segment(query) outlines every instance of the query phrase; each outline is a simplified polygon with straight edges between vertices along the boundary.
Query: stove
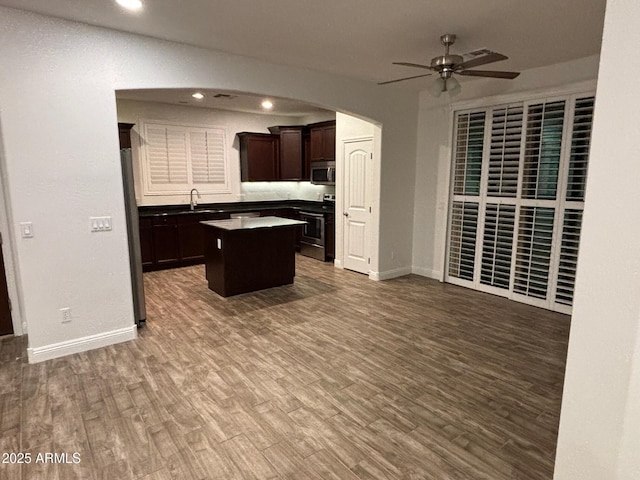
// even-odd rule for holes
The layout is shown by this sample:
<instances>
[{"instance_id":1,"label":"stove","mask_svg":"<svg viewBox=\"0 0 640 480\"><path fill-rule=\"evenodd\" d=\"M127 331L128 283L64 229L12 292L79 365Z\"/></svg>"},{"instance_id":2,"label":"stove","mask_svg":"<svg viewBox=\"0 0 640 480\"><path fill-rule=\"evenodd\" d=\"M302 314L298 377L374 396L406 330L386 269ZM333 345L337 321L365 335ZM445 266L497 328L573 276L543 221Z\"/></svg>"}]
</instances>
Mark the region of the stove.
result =
<instances>
[{"instance_id":1,"label":"stove","mask_svg":"<svg viewBox=\"0 0 640 480\"><path fill-rule=\"evenodd\" d=\"M327 236L328 230L333 236L333 225L327 225L328 215L334 213L335 207L335 194L323 194L322 213L316 210L312 211L300 211L301 220L306 222L302 232L300 253L307 256L323 261L327 261Z\"/></svg>"}]
</instances>

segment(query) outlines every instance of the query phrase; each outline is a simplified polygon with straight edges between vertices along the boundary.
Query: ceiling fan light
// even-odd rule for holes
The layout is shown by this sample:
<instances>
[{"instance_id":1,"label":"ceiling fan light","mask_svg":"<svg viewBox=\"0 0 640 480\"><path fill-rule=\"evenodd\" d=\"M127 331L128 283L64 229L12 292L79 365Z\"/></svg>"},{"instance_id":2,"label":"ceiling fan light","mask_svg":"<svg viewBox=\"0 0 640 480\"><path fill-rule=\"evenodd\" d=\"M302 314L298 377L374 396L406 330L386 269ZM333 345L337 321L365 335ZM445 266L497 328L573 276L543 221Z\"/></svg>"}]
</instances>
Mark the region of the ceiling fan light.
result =
<instances>
[{"instance_id":1,"label":"ceiling fan light","mask_svg":"<svg viewBox=\"0 0 640 480\"><path fill-rule=\"evenodd\" d=\"M449 94L450 96L454 96L460 93L461 89L461 87L459 81L453 77L450 77L450 78L446 80L446 90Z\"/></svg>"},{"instance_id":2,"label":"ceiling fan light","mask_svg":"<svg viewBox=\"0 0 640 480\"><path fill-rule=\"evenodd\" d=\"M437 78L433 83L431 87L430 88L431 94L436 97L439 97L445 90L446 92L446 83L445 79L441 78Z\"/></svg>"}]
</instances>

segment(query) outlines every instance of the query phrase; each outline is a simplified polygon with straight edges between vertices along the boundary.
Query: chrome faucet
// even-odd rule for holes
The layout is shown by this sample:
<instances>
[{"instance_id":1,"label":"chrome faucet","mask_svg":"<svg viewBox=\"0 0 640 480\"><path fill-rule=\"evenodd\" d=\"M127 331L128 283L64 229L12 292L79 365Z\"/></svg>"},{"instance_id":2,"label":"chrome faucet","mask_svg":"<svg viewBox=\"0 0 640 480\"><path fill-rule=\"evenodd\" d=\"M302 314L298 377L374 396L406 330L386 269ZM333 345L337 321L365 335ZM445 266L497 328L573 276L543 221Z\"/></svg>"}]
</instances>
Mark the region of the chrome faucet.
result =
<instances>
[{"instance_id":1,"label":"chrome faucet","mask_svg":"<svg viewBox=\"0 0 640 480\"><path fill-rule=\"evenodd\" d=\"M196 188L192 188L190 192L190 208L192 212L197 204L197 199L194 200L194 195L193 197L194 191L196 194L198 199L201 198L200 194Z\"/></svg>"}]
</instances>

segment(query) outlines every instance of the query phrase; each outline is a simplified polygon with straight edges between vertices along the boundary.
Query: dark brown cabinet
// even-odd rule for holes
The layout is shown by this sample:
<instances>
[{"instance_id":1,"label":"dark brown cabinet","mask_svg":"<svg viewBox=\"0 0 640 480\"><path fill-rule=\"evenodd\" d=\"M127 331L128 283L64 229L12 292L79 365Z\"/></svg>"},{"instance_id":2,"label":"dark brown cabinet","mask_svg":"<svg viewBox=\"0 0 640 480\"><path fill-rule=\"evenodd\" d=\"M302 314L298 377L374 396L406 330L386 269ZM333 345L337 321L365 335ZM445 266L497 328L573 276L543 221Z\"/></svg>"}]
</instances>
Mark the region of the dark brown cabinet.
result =
<instances>
[{"instance_id":1,"label":"dark brown cabinet","mask_svg":"<svg viewBox=\"0 0 640 480\"><path fill-rule=\"evenodd\" d=\"M301 180L309 177L304 177L303 137L303 127L295 126L297 127L279 127L280 143L279 176L279 180Z\"/></svg>"},{"instance_id":2,"label":"dark brown cabinet","mask_svg":"<svg viewBox=\"0 0 640 480\"><path fill-rule=\"evenodd\" d=\"M184 262L204 260L204 232L200 222L205 220L205 214L194 213L182 215L177 217L178 227L179 249L180 260Z\"/></svg>"},{"instance_id":3,"label":"dark brown cabinet","mask_svg":"<svg viewBox=\"0 0 640 480\"><path fill-rule=\"evenodd\" d=\"M147 217L140 217L140 235L143 270L148 271L192 265L204 262L204 234L203 227L199 222L209 220L217 220L229 218L229 214L208 212L197 213L185 212L185 213Z\"/></svg>"},{"instance_id":4,"label":"dark brown cabinet","mask_svg":"<svg viewBox=\"0 0 640 480\"><path fill-rule=\"evenodd\" d=\"M335 121L328 121L309 125L310 132L309 149L310 151L309 158L311 162L320 161L335 161L335 146L336 126Z\"/></svg>"},{"instance_id":5,"label":"dark brown cabinet","mask_svg":"<svg viewBox=\"0 0 640 480\"><path fill-rule=\"evenodd\" d=\"M118 125L120 149L127 148L131 148L131 130L135 124L123 123L119 122Z\"/></svg>"},{"instance_id":6,"label":"dark brown cabinet","mask_svg":"<svg viewBox=\"0 0 640 480\"><path fill-rule=\"evenodd\" d=\"M331 213L326 214L325 229L325 253L326 259L331 260L335 260L335 215Z\"/></svg>"},{"instance_id":7,"label":"dark brown cabinet","mask_svg":"<svg viewBox=\"0 0 640 480\"><path fill-rule=\"evenodd\" d=\"M152 219L153 251L154 264L159 265L176 263L179 259L179 248L177 216L159 216Z\"/></svg>"},{"instance_id":8,"label":"dark brown cabinet","mask_svg":"<svg viewBox=\"0 0 640 480\"><path fill-rule=\"evenodd\" d=\"M241 181L270 181L279 180L279 135L243 132L237 134L239 138L240 146L241 176Z\"/></svg>"},{"instance_id":9,"label":"dark brown cabinet","mask_svg":"<svg viewBox=\"0 0 640 480\"><path fill-rule=\"evenodd\" d=\"M139 218L140 241L141 247L141 257L143 269L146 270L150 269L154 262L153 245L153 231L152 218Z\"/></svg>"}]
</instances>

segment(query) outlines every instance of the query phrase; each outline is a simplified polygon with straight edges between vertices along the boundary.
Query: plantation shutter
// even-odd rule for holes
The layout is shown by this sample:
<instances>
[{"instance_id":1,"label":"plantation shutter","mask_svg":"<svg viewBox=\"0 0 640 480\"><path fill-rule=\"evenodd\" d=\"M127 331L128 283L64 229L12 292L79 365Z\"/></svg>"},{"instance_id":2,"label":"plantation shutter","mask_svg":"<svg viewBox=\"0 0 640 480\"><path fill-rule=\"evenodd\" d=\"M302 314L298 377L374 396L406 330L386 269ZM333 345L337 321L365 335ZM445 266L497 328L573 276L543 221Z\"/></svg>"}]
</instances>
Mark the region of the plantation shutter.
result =
<instances>
[{"instance_id":1,"label":"plantation shutter","mask_svg":"<svg viewBox=\"0 0 640 480\"><path fill-rule=\"evenodd\" d=\"M520 212L519 228L517 248L514 291L521 294L546 300L549 284L549 276L551 260L554 219L554 208L523 206Z\"/></svg>"},{"instance_id":2,"label":"plantation shutter","mask_svg":"<svg viewBox=\"0 0 640 480\"><path fill-rule=\"evenodd\" d=\"M175 189L188 185L188 159L186 130L182 128L157 125L147 125L146 132L147 161L149 169L149 180L152 187L163 189Z\"/></svg>"},{"instance_id":3,"label":"plantation shutter","mask_svg":"<svg viewBox=\"0 0 640 480\"><path fill-rule=\"evenodd\" d=\"M448 275L453 278L457 278L472 282L475 273L476 239L479 216L479 208L478 197L480 193L481 176L484 147L484 128L486 116L484 112L475 112L456 116L456 123L453 183L454 200L452 205L450 238L448 256Z\"/></svg>"},{"instance_id":4,"label":"plantation shutter","mask_svg":"<svg viewBox=\"0 0 640 480\"><path fill-rule=\"evenodd\" d=\"M480 283L504 289L509 289L515 218L515 206L502 204L487 204L486 209L484 225Z\"/></svg>"},{"instance_id":5,"label":"plantation shutter","mask_svg":"<svg viewBox=\"0 0 640 480\"><path fill-rule=\"evenodd\" d=\"M568 313L572 303L585 193L594 102L594 96L574 95L562 98L492 107L456 113L452 170L452 191L445 281L504 296L527 303Z\"/></svg>"},{"instance_id":6,"label":"plantation shutter","mask_svg":"<svg viewBox=\"0 0 640 480\"><path fill-rule=\"evenodd\" d=\"M571 306L573 299L580 234L582 221L582 210L566 210L564 215L557 283L555 297L555 301L560 304Z\"/></svg>"},{"instance_id":7,"label":"plantation shutter","mask_svg":"<svg viewBox=\"0 0 640 480\"><path fill-rule=\"evenodd\" d=\"M556 197L562 141L565 101L546 103L529 106L527 113L527 127L524 162L524 173L522 197L528 199L555 199Z\"/></svg>"},{"instance_id":8,"label":"plantation shutter","mask_svg":"<svg viewBox=\"0 0 640 480\"><path fill-rule=\"evenodd\" d=\"M591 135L595 99L592 97L578 99L575 106L570 157L566 200L571 201L584 201Z\"/></svg>"},{"instance_id":9,"label":"plantation shutter","mask_svg":"<svg viewBox=\"0 0 640 480\"><path fill-rule=\"evenodd\" d=\"M221 186L225 186L227 182L225 168L226 164L225 159L226 155L224 131L220 129L192 130L190 132L190 144L191 164L193 179L193 184L197 185L202 184L209 184Z\"/></svg>"},{"instance_id":10,"label":"plantation shutter","mask_svg":"<svg viewBox=\"0 0 640 480\"><path fill-rule=\"evenodd\" d=\"M571 148L568 168L565 207L562 218L562 231L558 264L558 272L555 299L556 304L571 306L573 301L573 296L576 277L576 270L583 214L592 126L595 97L583 97L576 100L574 110L571 140Z\"/></svg>"},{"instance_id":11,"label":"plantation shutter","mask_svg":"<svg viewBox=\"0 0 640 480\"><path fill-rule=\"evenodd\" d=\"M457 120L456 149L455 153L454 178L454 195L464 195L475 196L479 195L484 141L485 112L473 113L459 116Z\"/></svg>"},{"instance_id":12,"label":"plantation shutter","mask_svg":"<svg viewBox=\"0 0 640 480\"><path fill-rule=\"evenodd\" d=\"M186 126L143 122L141 139L143 148L141 160L144 180L144 195L169 195L188 194L193 187L198 188L200 194L229 192L227 158L226 151L225 130L221 128Z\"/></svg>"},{"instance_id":13,"label":"plantation shutter","mask_svg":"<svg viewBox=\"0 0 640 480\"><path fill-rule=\"evenodd\" d=\"M491 140L489 162L487 196L516 197L517 193L522 132L523 110L522 104L496 109L493 113L491 129Z\"/></svg>"},{"instance_id":14,"label":"plantation shutter","mask_svg":"<svg viewBox=\"0 0 640 480\"><path fill-rule=\"evenodd\" d=\"M449 252L449 275L468 280L473 280L474 272L477 227L478 221L478 204L467 202L454 202L452 209L451 230Z\"/></svg>"}]
</instances>

